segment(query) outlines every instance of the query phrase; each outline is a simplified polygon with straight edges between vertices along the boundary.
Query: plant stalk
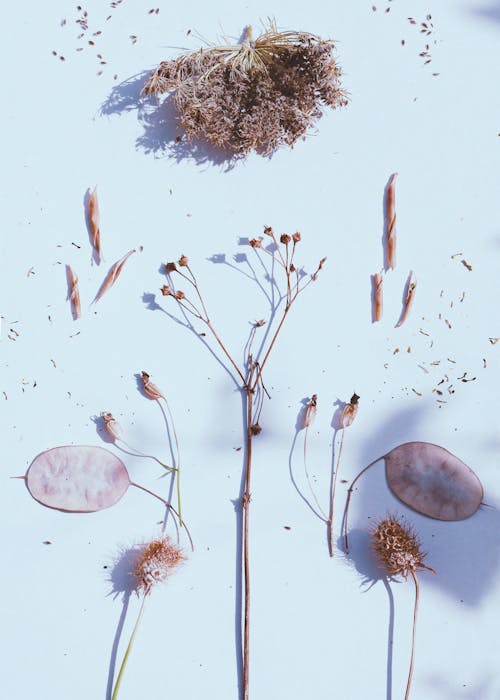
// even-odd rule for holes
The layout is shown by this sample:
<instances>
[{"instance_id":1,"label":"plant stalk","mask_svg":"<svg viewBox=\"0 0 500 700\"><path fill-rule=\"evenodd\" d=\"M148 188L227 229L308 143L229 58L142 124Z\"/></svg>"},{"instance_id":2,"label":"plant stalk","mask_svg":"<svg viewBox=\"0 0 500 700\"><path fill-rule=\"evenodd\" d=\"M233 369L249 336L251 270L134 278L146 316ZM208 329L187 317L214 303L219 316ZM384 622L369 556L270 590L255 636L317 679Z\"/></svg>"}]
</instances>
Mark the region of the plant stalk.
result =
<instances>
[{"instance_id":1,"label":"plant stalk","mask_svg":"<svg viewBox=\"0 0 500 700\"><path fill-rule=\"evenodd\" d=\"M123 674L127 663L130 652L132 648L139 625L142 618L146 599L146 596L144 595L138 615L137 619L135 624L124 656L122 662L117 678L112 695L111 700L116 700L121 683Z\"/></svg>"},{"instance_id":2,"label":"plant stalk","mask_svg":"<svg viewBox=\"0 0 500 700\"><path fill-rule=\"evenodd\" d=\"M250 575L249 552L249 510L251 494L252 440L253 436L251 431L252 421L253 396L250 388L247 383L245 387L246 403L246 442L244 490L242 501L243 515L243 528L242 537L244 588L244 621L243 644L243 700L248 700L249 696L249 666L250 632Z\"/></svg>"},{"instance_id":3,"label":"plant stalk","mask_svg":"<svg viewBox=\"0 0 500 700\"><path fill-rule=\"evenodd\" d=\"M336 487L337 480L344 440L344 433L345 429L343 427L342 432L338 455L331 478L330 504L329 513L329 517L327 523L327 535L330 558L334 556L334 541L333 532L334 510L334 506Z\"/></svg>"},{"instance_id":4,"label":"plant stalk","mask_svg":"<svg viewBox=\"0 0 500 700\"><path fill-rule=\"evenodd\" d=\"M414 666L415 647L416 635L416 627L418 611L419 597L419 584L418 579L413 569L410 570L415 586L415 597L414 610L413 623L412 640L411 657L408 677L405 695L405 700L409 699Z\"/></svg>"}]
</instances>

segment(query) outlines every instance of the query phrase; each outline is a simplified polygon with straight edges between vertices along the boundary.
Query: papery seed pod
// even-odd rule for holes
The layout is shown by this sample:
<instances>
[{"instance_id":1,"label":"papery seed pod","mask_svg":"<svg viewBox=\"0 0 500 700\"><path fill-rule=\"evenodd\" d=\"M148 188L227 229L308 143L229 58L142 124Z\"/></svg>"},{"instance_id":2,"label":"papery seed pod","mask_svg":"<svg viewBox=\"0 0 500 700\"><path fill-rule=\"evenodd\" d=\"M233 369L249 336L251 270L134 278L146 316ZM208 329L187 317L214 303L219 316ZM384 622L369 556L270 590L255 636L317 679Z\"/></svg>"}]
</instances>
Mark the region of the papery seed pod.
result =
<instances>
[{"instance_id":1,"label":"papery seed pod","mask_svg":"<svg viewBox=\"0 0 500 700\"><path fill-rule=\"evenodd\" d=\"M157 400L164 397L163 395L156 385L150 381L150 375L143 371L141 373L141 377L143 384L143 389L145 394L150 398L154 400Z\"/></svg>"},{"instance_id":2,"label":"papery seed pod","mask_svg":"<svg viewBox=\"0 0 500 700\"><path fill-rule=\"evenodd\" d=\"M105 428L110 437L114 440L123 440L123 431L120 425L116 420L113 415L109 412L102 412L101 417L103 420Z\"/></svg>"},{"instance_id":3,"label":"papery seed pod","mask_svg":"<svg viewBox=\"0 0 500 700\"><path fill-rule=\"evenodd\" d=\"M317 394L313 394L306 408L304 418L304 427L306 428L310 427L316 416L317 410Z\"/></svg>"},{"instance_id":4,"label":"papery seed pod","mask_svg":"<svg viewBox=\"0 0 500 700\"><path fill-rule=\"evenodd\" d=\"M346 404L342 410L339 422L341 427L343 429L351 426L355 419L357 414L358 408L359 397L355 392L351 398L349 403Z\"/></svg>"}]
</instances>

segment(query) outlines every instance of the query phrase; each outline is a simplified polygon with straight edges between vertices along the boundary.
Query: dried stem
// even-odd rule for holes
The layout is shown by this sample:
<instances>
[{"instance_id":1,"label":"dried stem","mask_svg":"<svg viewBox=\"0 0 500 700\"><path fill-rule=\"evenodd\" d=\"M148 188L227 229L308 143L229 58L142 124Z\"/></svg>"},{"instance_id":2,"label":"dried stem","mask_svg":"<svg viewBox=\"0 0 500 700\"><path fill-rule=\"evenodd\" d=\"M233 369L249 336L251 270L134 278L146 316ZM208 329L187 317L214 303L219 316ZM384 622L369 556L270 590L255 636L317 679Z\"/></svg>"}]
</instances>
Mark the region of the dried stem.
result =
<instances>
[{"instance_id":1,"label":"dried stem","mask_svg":"<svg viewBox=\"0 0 500 700\"><path fill-rule=\"evenodd\" d=\"M416 628L418 611L419 597L419 582L414 569L409 569L415 585L415 597L413 621L412 640L411 657L408 677L405 695L405 700L409 699L414 666L415 647L416 635Z\"/></svg>"},{"instance_id":2,"label":"dried stem","mask_svg":"<svg viewBox=\"0 0 500 700\"><path fill-rule=\"evenodd\" d=\"M245 345L244 366L240 368L213 326L202 294L195 275L189 266L187 257L182 255L177 264L168 262L166 266L168 276L176 271L190 286L195 292L197 299L196 304L189 300L183 292L174 290L168 285L161 290L165 296L172 296L182 308L192 314L206 325L224 356L236 373L233 378L239 386L245 400L245 453L243 469L242 519L241 542L241 565L243 577L243 608L241 612L242 626L242 664L243 668L242 689L242 700L249 700L250 626L250 581L249 518L250 512L253 438L260 433L259 419L264 399L264 394L268 395L263 382L263 371L282 328L291 306L299 294L317 275L325 260L320 261L316 272L300 287L300 277L291 262L296 243L300 238L300 234L293 234L294 249L289 257L288 244L292 238L285 233L280 239L285 245L285 258L282 254L272 229L267 227L264 232L271 237L279 254L279 260L270 252L261 247L261 239L254 239L249 243L255 248L260 248L272 256L273 263L278 262L284 268L286 277L286 297L281 297L279 301L286 298L286 306L274 333L266 348L266 336L254 359L251 350L257 327L264 325L264 320L256 322ZM292 274L295 274L296 282L293 288L291 282ZM260 363L259 358L262 353L264 357ZM273 278L271 285L276 284Z\"/></svg>"},{"instance_id":3,"label":"dried stem","mask_svg":"<svg viewBox=\"0 0 500 700\"><path fill-rule=\"evenodd\" d=\"M334 504L337 479L340 463L344 440L345 429L342 429L341 437L338 456L331 477L330 503L329 516L327 522L327 535L330 558L334 556L333 528L334 514Z\"/></svg>"},{"instance_id":4,"label":"dried stem","mask_svg":"<svg viewBox=\"0 0 500 700\"><path fill-rule=\"evenodd\" d=\"M344 524L343 530L344 538L344 545L346 553L349 553L348 534L348 513L353 490L356 483L361 476L371 467L379 461L383 457L378 457L360 471L352 482L348 490L343 520Z\"/></svg>"},{"instance_id":5,"label":"dried stem","mask_svg":"<svg viewBox=\"0 0 500 700\"><path fill-rule=\"evenodd\" d=\"M167 501L163 498L157 494L145 487L135 482L130 482L132 486L134 486L143 491L153 496L159 500L176 516L179 521L179 524L181 524L179 512ZM192 551L194 551L194 546L192 538L189 530L186 524L185 519L182 522L182 527L185 529L187 537L188 537Z\"/></svg>"},{"instance_id":6,"label":"dried stem","mask_svg":"<svg viewBox=\"0 0 500 700\"><path fill-rule=\"evenodd\" d=\"M146 595L144 595L140 608L137 619L132 632L117 678L112 695L111 700L116 700L121 683L123 674L128 660L129 655L133 645L137 631L143 615L145 604L146 599Z\"/></svg>"}]
</instances>

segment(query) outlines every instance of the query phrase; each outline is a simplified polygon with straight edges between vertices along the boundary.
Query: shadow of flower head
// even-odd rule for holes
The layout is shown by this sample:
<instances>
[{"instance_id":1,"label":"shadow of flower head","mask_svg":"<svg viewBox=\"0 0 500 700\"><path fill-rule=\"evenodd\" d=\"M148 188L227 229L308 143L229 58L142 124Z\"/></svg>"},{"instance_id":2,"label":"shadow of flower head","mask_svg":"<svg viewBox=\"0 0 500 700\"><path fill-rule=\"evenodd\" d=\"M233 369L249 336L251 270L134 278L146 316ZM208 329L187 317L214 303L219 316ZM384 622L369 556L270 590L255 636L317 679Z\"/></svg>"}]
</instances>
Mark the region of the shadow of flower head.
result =
<instances>
[{"instance_id":1,"label":"shadow of flower head","mask_svg":"<svg viewBox=\"0 0 500 700\"><path fill-rule=\"evenodd\" d=\"M150 95L146 96L141 93L151 71L144 71L133 76L114 87L100 109L101 116L113 117L135 112L143 131L136 139L136 148L148 154L160 157L164 156L172 158L177 162L188 159L199 165L221 165L224 172L234 168L237 159L230 153L196 140L189 141L183 136L183 132L178 123L178 114L171 94L161 99Z\"/></svg>"},{"instance_id":2,"label":"shadow of flower head","mask_svg":"<svg viewBox=\"0 0 500 700\"><path fill-rule=\"evenodd\" d=\"M120 549L111 567L109 574L109 581L111 585L110 595L115 599L121 595L125 598L129 598L132 593L137 591L138 583L138 579L134 572L138 560L142 551L142 545L135 545L131 547L124 547Z\"/></svg>"}]
</instances>

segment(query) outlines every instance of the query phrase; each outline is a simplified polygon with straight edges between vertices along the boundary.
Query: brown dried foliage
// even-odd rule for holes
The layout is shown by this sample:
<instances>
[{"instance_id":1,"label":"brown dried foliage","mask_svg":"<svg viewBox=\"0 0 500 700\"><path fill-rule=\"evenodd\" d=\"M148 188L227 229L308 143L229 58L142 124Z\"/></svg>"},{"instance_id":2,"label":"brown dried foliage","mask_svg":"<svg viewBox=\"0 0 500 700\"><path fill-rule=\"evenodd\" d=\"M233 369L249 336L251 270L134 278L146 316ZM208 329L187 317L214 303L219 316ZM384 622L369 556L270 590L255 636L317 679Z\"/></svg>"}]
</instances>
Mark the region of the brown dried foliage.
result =
<instances>
[{"instance_id":1,"label":"brown dried foliage","mask_svg":"<svg viewBox=\"0 0 500 700\"><path fill-rule=\"evenodd\" d=\"M385 224L386 230L387 260L387 264L390 269L395 269L396 265L396 224L395 201L395 179L398 173L392 173L386 187L386 220Z\"/></svg>"},{"instance_id":2,"label":"brown dried foliage","mask_svg":"<svg viewBox=\"0 0 500 700\"><path fill-rule=\"evenodd\" d=\"M383 278L380 273L376 273L372 276L373 296L373 307L372 316L373 322L377 322L381 320L383 312Z\"/></svg>"},{"instance_id":3,"label":"brown dried foliage","mask_svg":"<svg viewBox=\"0 0 500 700\"><path fill-rule=\"evenodd\" d=\"M172 92L179 123L189 139L202 139L241 158L252 151L268 156L284 144L293 146L322 115L321 105L337 108L348 104L346 94L340 87L341 70L334 58L334 43L305 32L279 32L272 22L256 40L251 41L251 28L247 28L246 37L241 45L213 47L182 55L176 59L162 62L145 84L144 94Z\"/></svg>"}]
</instances>

